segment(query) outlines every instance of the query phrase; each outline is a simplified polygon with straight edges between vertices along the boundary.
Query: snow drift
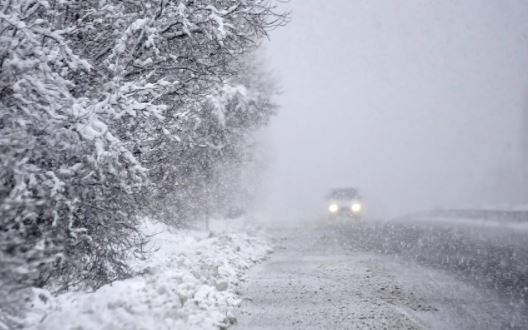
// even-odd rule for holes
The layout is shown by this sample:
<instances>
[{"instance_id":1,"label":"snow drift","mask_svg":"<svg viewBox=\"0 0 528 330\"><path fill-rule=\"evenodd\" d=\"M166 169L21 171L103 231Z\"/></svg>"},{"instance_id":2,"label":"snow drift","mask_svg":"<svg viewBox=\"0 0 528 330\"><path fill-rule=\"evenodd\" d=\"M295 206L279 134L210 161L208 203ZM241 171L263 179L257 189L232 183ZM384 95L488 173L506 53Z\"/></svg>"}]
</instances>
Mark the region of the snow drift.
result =
<instances>
[{"instance_id":1,"label":"snow drift","mask_svg":"<svg viewBox=\"0 0 528 330\"><path fill-rule=\"evenodd\" d=\"M134 260L132 264L137 275L125 280L115 282L104 286L94 292L70 292L54 297L46 290L34 289L35 296L31 313L26 317L26 327L30 329L146 329L210 329L227 327L236 320L232 310L242 302L236 291L247 269L271 252L271 248L256 230L238 229L233 233L233 223L214 221L212 232L208 233L192 230L173 230L168 226L146 219L142 225L142 230L153 237L146 248L150 251L144 260ZM223 230L224 225L229 225L230 234Z\"/></svg>"}]
</instances>

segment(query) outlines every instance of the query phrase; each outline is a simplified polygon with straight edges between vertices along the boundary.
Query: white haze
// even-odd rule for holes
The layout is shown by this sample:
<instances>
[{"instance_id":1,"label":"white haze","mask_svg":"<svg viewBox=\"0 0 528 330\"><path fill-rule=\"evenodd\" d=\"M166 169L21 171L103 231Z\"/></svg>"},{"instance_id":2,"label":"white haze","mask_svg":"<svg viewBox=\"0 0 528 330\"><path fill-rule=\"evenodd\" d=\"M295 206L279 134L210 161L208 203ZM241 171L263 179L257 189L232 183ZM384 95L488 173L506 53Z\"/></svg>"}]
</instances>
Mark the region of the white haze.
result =
<instances>
[{"instance_id":1,"label":"white haze","mask_svg":"<svg viewBox=\"0 0 528 330\"><path fill-rule=\"evenodd\" d=\"M268 61L280 80L282 93L278 99L281 109L270 130L272 163L268 181L266 207L277 219L311 217L324 211L323 197L330 187L351 185L361 188L369 216L392 216L435 207L455 207L513 205L523 201L521 173L523 113L528 109L528 2L510 0L430 1L420 0L352 0L294 0L284 6L292 10L292 23L274 33L266 47Z\"/></svg>"}]
</instances>

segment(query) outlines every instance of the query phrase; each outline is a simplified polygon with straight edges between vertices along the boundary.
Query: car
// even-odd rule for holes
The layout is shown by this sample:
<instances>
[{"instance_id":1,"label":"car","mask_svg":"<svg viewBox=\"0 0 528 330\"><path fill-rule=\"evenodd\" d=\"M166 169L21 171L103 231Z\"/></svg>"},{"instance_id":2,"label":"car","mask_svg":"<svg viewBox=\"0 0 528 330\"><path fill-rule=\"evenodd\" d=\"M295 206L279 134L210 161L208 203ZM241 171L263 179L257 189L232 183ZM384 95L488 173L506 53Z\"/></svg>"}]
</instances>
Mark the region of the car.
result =
<instances>
[{"instance_id":1,"label":"car","mask_svg":"<svg viewBox=\"0 0 528 330\"><path fill-rule=\"evenodd\" d=\"M337 189L332 189L326 197L328 214L332 218L351 218L357 220L361 220L361 216L363 212L363 203L357 189L355 188L339 188Z\"/></svg>"}]
</instances>

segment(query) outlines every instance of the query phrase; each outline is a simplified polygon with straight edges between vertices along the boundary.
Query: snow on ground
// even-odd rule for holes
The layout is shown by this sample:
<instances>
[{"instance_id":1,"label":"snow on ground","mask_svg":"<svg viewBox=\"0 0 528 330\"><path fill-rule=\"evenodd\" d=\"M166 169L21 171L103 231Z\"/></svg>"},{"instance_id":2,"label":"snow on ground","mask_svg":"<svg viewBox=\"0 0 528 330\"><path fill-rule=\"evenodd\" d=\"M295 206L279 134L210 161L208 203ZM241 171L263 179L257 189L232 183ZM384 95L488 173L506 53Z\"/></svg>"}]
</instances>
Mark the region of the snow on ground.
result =
<instances>
[{"instance_id":1,"label":"snow on ground","mask_svg":"<svg viewBox=\"0 0 528 330\"><path fill-rule=\"evenodd\" d=\"M254 264L264 259L271 249L259 230L251 229L241 221L211 221L211 233L194 230L173 230L162 224L146 219L142 229L148 234L155 234L148 247L151 252L145 260L134 260L132 268L140 274L129 279L115 282L102 287L94 292L70 292L54 297L46 290L35 290L36 296L33 309L27 317L26 329L67 329L86 330L113 329L210 329L226 327L235 320L233 311L241 302L237 292L247 270Z\"/></svg>"},{"instance_id":2,"label":"snow on ground","mask_svg":"<svg viewBox=\"0 0 528 330\"><path fill-rule=\"evenodd\" d=\"M460 268L455 268L450 264L444 266L434 261L438 252L443 253L442 246L453 241L449 236L429 241L423 239L433 232L412 231L414 223L400 225L405 228L392 234L381 226L368 220L363 223L335 222L306 223L301 226L278 224L268 230L275 243L275 253L268 261L252 269L243 287L244 302L241 306L238 325L233 329L303 329L436 329L440 330L463 329L527 329L528 320L525 303L518 304L511 295L497 287L487 287L478 282L483 279L468 279L460 276ZM461 255L468 260L467 256L472 257L485 264L490 255L481 247L469 250L475 254ZM419 263L413 252L408 254L392 247L412 250L423 249ZM380 253L385 247L390 248L394 253ZM510 275L515 275L515 267L509 266ZM473 269L464 271L485 271L468 264ZM424 244L419 248L414 241L419 241ZM447 257L458 257L453 253L448 253ZM401 242L409 243L402 248Z\"/></svg>"},{"instance_id":3,"label":"snow on ground","mask_svg":"<svg viewBox=\"0 0 528 330\"><path fill-rule=\"evenodd\" d=\"M417 223L423 222L428 223L433 223L451 225L463 225L473 227L484 227L502 229L506 229L518 232L528 232L528 208L523 209L524 205L515 207L470 209L460 209L420 212L402 217L389 220L390 221L398 222L411 220Z\"/></svg>"},{"instance_id":4,"label":"snow on ground","mask_svg":"<svg viewBox=\"0 0 528 330\"><path fill-rule=\"evenodd\" d=\"M243 288L245 298L239 313L239 322L235 329L303 329L422 329L418 321L405 311L412 308L416 309L431 308L430 306L403 292L397 285L391 275L386 272L380 259L363 251L352 251L341 227L328 223L319 225L307 223L301 227L279 225L275 228L270 228L270 236L274 238L276 251L269 261L262 264L250 271L248 279Z\"/></svg>"},{"instance_id":5,"label":"snow on ground","mask_svg":"<svg viewBox=\"0 0 528 330\"><path fill-rule=\"evenodd\" d=\"M485 227L501 229L506 229L515 231L520 232L528 232L528 223L513 222L507 220L498 220L476 219L469 218L465 217L435 216L429 216L425 217L416 217L411 220L418 221L437 223L440 223L448 225L463 225L475 227Z\"/></svg>"}]
</instances>

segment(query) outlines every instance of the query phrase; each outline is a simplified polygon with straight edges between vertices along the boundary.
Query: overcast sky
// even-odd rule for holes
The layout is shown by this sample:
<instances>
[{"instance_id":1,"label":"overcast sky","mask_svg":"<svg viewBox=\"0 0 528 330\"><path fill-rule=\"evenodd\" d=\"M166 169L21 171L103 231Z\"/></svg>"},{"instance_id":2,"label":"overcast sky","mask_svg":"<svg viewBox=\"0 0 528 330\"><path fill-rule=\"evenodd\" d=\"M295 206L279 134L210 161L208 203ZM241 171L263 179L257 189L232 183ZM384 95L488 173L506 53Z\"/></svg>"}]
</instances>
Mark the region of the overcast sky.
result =
<instances>
[{"instance_id":1,"label":"overcast sky","mask_svg":"<svg viewBox=\"0 0 528 330\"><path fill-rule=\"evenodd\" d=\"M392 216L419 209L506 204L519 202L520 136L522 112L528 108L528 1L518 0L398 0L293 0L285 7L292 10L292 20L289 25L274 32L265 48L269 65L279 79L283 92L278 99L281 109L270 130L271 169L269 174L267 206L276 216L301 217L327 209L322 198L330 187L355 185L362 191L369 214L375 216Z\"/></svg>"}]
</instances>

